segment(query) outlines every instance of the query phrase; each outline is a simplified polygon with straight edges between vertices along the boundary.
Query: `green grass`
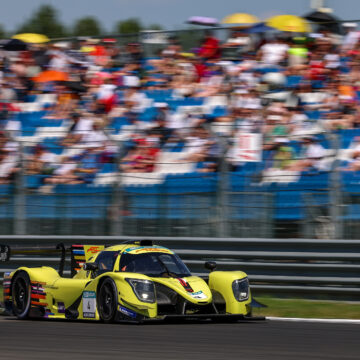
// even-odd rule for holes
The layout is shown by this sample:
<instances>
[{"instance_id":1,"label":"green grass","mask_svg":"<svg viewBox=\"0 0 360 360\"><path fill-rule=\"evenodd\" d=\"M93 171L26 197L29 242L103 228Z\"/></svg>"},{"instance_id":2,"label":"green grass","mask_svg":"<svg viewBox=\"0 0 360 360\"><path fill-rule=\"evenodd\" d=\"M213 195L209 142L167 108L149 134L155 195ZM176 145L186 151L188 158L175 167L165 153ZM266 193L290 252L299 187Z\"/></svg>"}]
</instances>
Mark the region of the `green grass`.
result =
<instances>
[{"instance_id":1,"label":"green grass","mask_svg":"<svg viewBox=\"0 0 360 360\"><path fill-rule=\"evenodd\" d=\"M3 302L3 288L0 284L0 303Z\"/></svg>"},{"instance_id":2,"label":"green grass","mask_svg":"<svg viewBox=\"0 0 360 360\"><path fill-rule=\"evenodd\" d=\"M283 299L267 297L256 297L256 300L263 304L269 306L266 308L255 308L253 311L254 315L284 317L320 318L325 318L329 319L333 318L350 319L360 319L360 303L345 302L339 301L314 300L294 299Z\"/></svg>"}]
</instances>

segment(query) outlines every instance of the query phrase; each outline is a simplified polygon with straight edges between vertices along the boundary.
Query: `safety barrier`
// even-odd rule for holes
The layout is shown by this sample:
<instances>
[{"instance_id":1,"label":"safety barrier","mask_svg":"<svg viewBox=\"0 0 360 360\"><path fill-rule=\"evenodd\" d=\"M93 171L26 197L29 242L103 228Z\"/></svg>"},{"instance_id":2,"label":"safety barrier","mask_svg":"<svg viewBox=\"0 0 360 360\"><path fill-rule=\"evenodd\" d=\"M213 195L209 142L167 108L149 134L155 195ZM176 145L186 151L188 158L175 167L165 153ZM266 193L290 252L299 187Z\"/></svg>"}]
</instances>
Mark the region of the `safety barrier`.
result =
<instances>
[{"instance_id":1,"label":"safety barrier","mask_svg":"<svg viewBox=\"0 0 360 360\"><path fill-rule=\"evenodd\" d=\"M248 273L254 292L258 294L263 293L285 294L287 296L334 297L344 297L355 300L360 293L360 240L353 240L269 239L199 238L146 237L155 243L175 250L188 266L193 273L203 275L207 273L203 265L206 260L215 260L217 264L217 270L242 270ZM4 272L13 270L20 266L35 266L44 265L58 267L59 256L55 254L37 255L35 250L63 243L68 247L72 244L80 243L85 244L103 244L107 245L118 244L124 241L145 239L140 237L82 236L0 236L0 244L8 244L15 251L9 262L0 262L0 279ZM69 258L67 258L65 274L69 274ZM20 255L19 249L28 249L25 255Z\"/></svg>"}]
</instances>

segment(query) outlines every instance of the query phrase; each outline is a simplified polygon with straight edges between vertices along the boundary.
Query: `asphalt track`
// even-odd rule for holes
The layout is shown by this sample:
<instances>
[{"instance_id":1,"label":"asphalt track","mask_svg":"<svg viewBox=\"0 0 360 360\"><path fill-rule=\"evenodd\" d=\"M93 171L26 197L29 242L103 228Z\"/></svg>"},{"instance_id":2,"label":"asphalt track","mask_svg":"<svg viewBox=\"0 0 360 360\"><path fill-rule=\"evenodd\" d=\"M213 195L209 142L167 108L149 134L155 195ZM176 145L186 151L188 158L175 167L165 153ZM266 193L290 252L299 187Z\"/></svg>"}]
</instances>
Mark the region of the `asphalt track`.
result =
<instances>
[{"instance_id":1,"label":"asphalt track","mask_svg":"<svg viewBox=\"0 0 360 360\"><path fill-rule=\"evenodd\" d=\"M19 321L12 318L0 317L0 359L60 359L64 360L79 359L189 359L193 360L232 359L278 359L342 359L360 359L360 325L287 322L270 320L260 323L216 324L149 324L145 325L115 324L111 325L96 323L57 321Z\"/></svg>"}]
</instances>

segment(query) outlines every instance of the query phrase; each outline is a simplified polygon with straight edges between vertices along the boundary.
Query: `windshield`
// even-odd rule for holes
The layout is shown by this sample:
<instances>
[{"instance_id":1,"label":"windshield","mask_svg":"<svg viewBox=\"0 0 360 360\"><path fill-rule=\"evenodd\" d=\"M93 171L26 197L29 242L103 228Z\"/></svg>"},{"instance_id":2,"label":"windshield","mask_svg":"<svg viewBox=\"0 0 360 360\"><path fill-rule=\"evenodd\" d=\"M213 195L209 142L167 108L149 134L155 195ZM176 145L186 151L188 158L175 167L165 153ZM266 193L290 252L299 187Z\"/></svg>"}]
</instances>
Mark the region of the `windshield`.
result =
<instances>
[{"instance_id":1,"label":"windshield","mask_svg":"<svg viewBox=\"0 0 360 360\"><path fill-rule=\"evenodd\" d=\"M155 252L153 253L134 254L126 253L122 254L120 261L120 271L140 273L152 277L184 277L191 276L190 272L186 266L176 254L166 254L159 252Z\"/></svg>"}]
</instances>

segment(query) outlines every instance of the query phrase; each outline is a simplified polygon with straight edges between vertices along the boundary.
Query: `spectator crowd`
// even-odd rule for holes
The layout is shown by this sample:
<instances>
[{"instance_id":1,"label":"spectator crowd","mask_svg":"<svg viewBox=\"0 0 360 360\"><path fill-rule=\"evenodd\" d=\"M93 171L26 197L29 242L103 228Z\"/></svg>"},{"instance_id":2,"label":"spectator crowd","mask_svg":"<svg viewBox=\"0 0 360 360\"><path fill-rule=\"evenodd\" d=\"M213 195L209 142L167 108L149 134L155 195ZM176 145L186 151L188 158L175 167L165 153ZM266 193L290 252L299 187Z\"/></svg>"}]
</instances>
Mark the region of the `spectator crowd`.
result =
<instances>
[{"instance_id":1,"label":"spectator crowd","mask_svg":"<svg viewBox=\"0 0 360 360\"><path fill-rule=\"evenodd\" d=\"M342 160L342 169L347 172L360 170L360 148L359 137L351 135L347 149L331 144L332 134L355 134L360 125L360 37L355 24L346 24L346 34L341 36L324 30L301 36L289 33L250 34L243 29L232 29L224 40L214 32L207 31L202 39L190 51L183 48L178 37L169 35L165 44L152 55L147 55L141 43L135 42L120 45L116 39L96 39L88 38L37 45L28 43L23 51L0 51L0 127L0 183L9 183L21 169L28 175L42 175L44 184L90 184L101 172L143 173L187 171L217 172L225 156L227 168L239 172L249 163L241 155L241 137L256 135L260 142L250 146L248 150L259 154L257 165L264 175L280 171L301 172L310 170L325 171L330 169L335 158Z\"/></svg>"}]
</instances>

